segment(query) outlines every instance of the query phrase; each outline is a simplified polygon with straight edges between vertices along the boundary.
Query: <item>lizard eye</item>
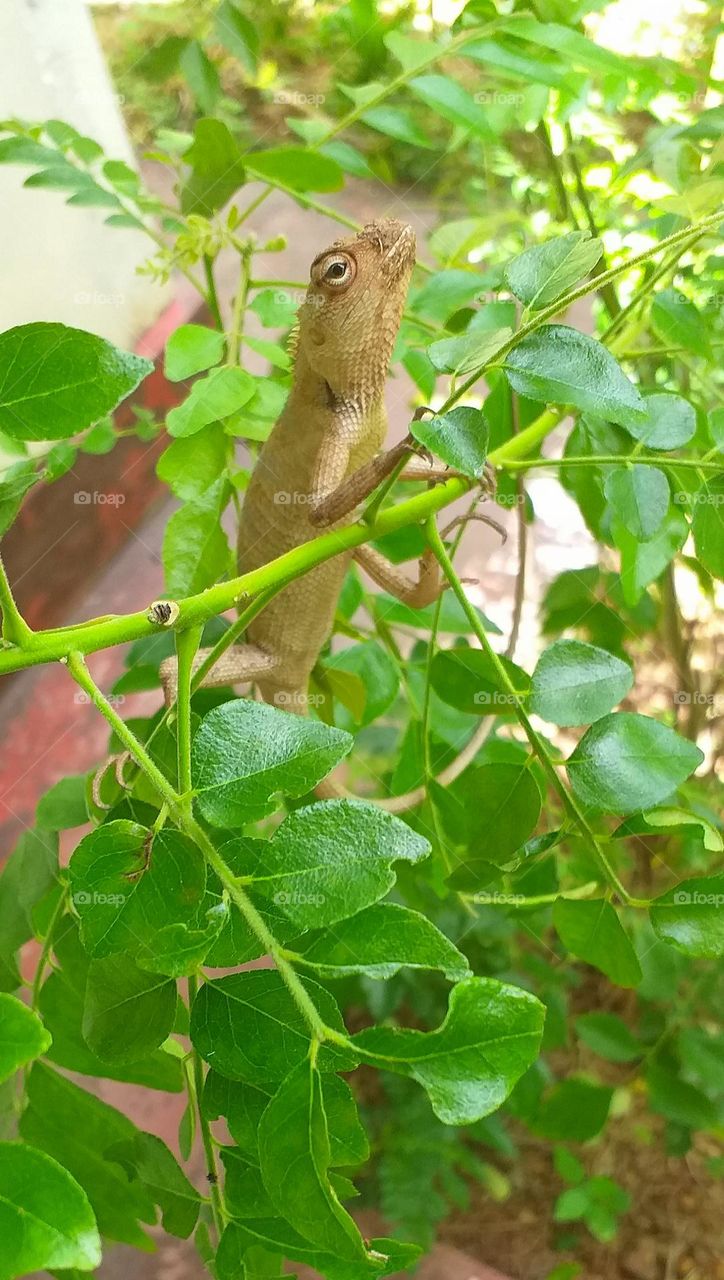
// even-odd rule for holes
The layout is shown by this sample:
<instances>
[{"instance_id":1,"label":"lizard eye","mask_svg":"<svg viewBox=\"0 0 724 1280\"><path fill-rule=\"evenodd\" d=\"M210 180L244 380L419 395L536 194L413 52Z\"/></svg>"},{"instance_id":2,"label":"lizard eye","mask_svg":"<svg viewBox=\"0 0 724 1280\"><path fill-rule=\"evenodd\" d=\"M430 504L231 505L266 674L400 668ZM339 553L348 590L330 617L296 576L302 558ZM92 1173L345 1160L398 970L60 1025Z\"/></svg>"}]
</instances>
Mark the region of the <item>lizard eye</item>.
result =
<instances>
[{"instance_id":1,"label":"lizard eye","mask_svg":"<svg viewBox=\"0 0 724 1280\"><path fill-rule=\"evenodd\" d=\"M313 282L334 289L348 288L356 276L356 265L351 257L345 254L338 253L327 256L314 266L312 273Z\"/></svg>"}]
</instances>

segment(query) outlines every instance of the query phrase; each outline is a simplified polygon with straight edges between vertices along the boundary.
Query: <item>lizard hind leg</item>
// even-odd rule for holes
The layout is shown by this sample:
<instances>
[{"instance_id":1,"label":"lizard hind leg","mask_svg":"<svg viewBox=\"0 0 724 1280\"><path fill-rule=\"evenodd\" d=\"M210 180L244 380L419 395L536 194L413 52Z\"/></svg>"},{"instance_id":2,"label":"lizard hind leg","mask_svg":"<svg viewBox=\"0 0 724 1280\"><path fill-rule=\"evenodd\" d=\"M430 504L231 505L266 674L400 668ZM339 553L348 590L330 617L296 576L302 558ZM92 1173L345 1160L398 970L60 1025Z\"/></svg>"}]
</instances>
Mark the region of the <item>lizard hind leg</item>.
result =
<instances>
[{"instance_id":1,"label":"lizard hind leg","mask_svg":"<svg viewBox=\"0 0 724 1280\"><path fill-rule=\"evenodd\" d=\"M279 660L272 654L254 645L244 644L230 648L221 654L201 683L202 687L209 688L248 682L257 682L271 675L279 665ZM175 656L165 659L160 665L160 675L166 705L171 706L176 699L178 686L177 660ZM198 649L194 657L192 670L195 674L211 653L211 649Z\"/></svg>"}]
</instances>

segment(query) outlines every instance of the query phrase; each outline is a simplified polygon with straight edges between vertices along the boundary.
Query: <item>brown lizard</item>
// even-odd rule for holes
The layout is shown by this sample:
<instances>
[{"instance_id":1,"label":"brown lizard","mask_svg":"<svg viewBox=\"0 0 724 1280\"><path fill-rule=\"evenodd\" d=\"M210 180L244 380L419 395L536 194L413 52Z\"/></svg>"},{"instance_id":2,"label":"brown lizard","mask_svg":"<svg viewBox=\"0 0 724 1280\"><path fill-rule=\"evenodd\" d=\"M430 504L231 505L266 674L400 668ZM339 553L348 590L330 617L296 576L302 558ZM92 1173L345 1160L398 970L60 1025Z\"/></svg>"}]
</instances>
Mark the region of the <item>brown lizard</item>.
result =
<instances>
[{"instance_id":1,"label":"brown lizard","mask_svg":"<svg viewBox=\"0 0 724 1280\"><path fill-rule=\"evenodd\" d=\"M389 219L369 224L354 238L338 241L313 259L307 296L300 310L293 385L284 410L262 448L245 496L238 535L238 568L242 575L328 530L346 526L356 518L358 506L418 446L411 436L382 453L387 427L383 389L415 259L415 233L404 223ZM309 676L332 629L337 601L349 563L353 557L379 586L414 608L434 602L443 589L438 564L430 550L423 553L416 583L372 547L364 545L327 561L285 587L248 626L247 643L229 648L205 676L204 687L254 682L262 699L288 710L305 711ZM400 479L443 479L455 473L427 458L413 458L400 474ZM161 675L167 702L173 701L176 690L176 658L163 661ZM403 809L420 799L417 793L385 802L388 808ZM195 657L196 670L210 651L201 649Z\"/></svg>"}]
</instances>

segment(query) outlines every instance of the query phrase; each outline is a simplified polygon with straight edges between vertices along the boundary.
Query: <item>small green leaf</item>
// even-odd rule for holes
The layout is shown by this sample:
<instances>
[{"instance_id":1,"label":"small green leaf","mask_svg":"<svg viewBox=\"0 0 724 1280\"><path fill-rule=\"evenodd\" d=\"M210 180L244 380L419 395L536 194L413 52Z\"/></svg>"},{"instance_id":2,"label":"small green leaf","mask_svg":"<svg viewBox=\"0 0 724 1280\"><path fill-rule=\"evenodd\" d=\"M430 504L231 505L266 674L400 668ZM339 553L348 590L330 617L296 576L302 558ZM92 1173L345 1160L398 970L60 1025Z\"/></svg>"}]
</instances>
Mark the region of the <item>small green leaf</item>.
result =
<instances>
[{"instance_id":1,"label":"small green leaf","mask_svg":"<svg viewBox=\"0 0 724 1280\"><path fill-rule=\"evenodd\" d=\"M242 12L234 0L222 0L215 18L215 34L220 44L238 58L248 75L254 76L257 68L259 45L259 32L254 22Z\"/></svg>"},{"instance_id":2,"label":"small green leaf","mask_svg":"<svg viewBox=\"0 0 724 1280\"><path fill-rule=\"evenodd\" d=\"M0 1142L0 1194L3 1238L0 1280L9 1280L52 1268L67 1270L74 1267L87 1273L101 1264L101 1244L93 1212L84 1191L66 1169L49 1156L31 1146L17 1142Z\"/></svg>"},{"instance_id":3,"label":"small green leaf","mask_svg":"<svg viewBox=\"0 0 724 1280\"><path fill-rule=\"evenodd\" d=\"M108 1152L109 1158L120 1162L145 1186L162 1210L162 1220L164 1229L171 1234L185 1239L191 1234L198 1219L201 1197L186 1177L169 1149L161 1139L151 1133L137 1132L134 1139L111 1146Z\"/></svg>"},{"instance_id":4,"label":"small green leaf","mask_svg":"<svg viewBox=\"0 0 724 1280\"><path fill-rule=\"evenodd\" d=\"M541 807L540 791L532 773L523 765L502 762L479 766L466 771L450 792L460 812L460 828L466 832L468 847L476 849L490 863L500 867L531 835L539 818Z\"/></svg>"},{"instance_id":5,"label":"small green leaf","mask_svg":"<svg viewBox=\"0 0 724 1280\"><path fill-rule=\"evenodd\" d=\"M646 828L653 830L687 832L692 826L700 828L704 846L708 851L716 853L724 851L724 841L719 830L703 816L675 806L667 806L645 812L641 816Z\"/></svg>"},{"instance_id":6,"label":"small green leaf","mask_svg":"<svg viewBox=\"0 0 724 1280\"><path fill-rule=\"evenodd\" d=\"M432 665L432 685L439 697L449 705L468 713L478 715L515 715L515 699L509 692L488 655L479 649L457 647L440 651L435 655ZM504 657L499 659L520 700L525 703L530 696L531 678L516 664Z\"/></svg>"},{"instance_id":7,"label":"small green leaf","mask_svg":"<svg viewBox=\"0 0 724 1280\"><path fill-rule=\"evenodd\" d=\"M480 274L476 271L457 269L448 269L436 273L429 278L415 296L413 304L415 313L426 319L443 322L455 311L468 304L483 291L484 284Z\"/></svg>"},{"instance_id":8,"label":"small green leaf","mask_svg":"<svg viewBox=\"0 0 724 1280\"><path fill-rule=\"evenodd\" d=\"M232 559L230 549L221 519L228 500L229 490L224 478L220 478L211 485L200 502L196 500L186 503L173 513L166 526L163 542L163 560L166 591L173 598L197 593L214 584L230 570Z\"/></svg>"},{"instance_id":9,"label":"small green leaf","mask_svg":"<svg viewBox=\"0 0 724 1280\"><path fill-rule=\"evenodd\" d=\"M717 1109L709 1098L701 1091L691 1084L679 1078L671 1071L654 1060L648 1067L646 1073L646 1081L649 1091L649 1102L652 1109L677 1124L693 1129L708 1129L717 1127Z\"/></svg>"},{"instance_id":10,"label":"small green leaf","mask_svg":"<svg viewBox=\"0 0 724 1280\"><path fill-rule=\"evenodd\" d=\"M692 404L681 396L666 392L661 392L644 396L645 418L641 421L624 423L630 435L652 449L670 450L686 444L696 432L696 413Z\"/></svg>"},{"instance_id":11,"label":"small green leaf","mask_svg":"<svg viewBox=\"0 0 724 1280\"><path fill-rule=\"evenodd\" d=\"M307 1058L284 1080L261 1118L258 1133L259 1160L264 1184L277 1211L312 1244L345 1260L364 1259L366 1251L359 1229L341 1205L330 1183L328 1173L332 1159L322 1092L322 1076Z\"/></svg>"},{"instance_id":12,"label":"small green leaf","mask_svg":"<svg viewBox=\"0 0 724 1280\"><path fill-rule=\"evenodd\" d=\"M470 978L458 983L451 991L448 1014L439 1028L431 1032L379 1026L358 1033L351 1042L361 1058L372 1065L413 1078L425 1088L436 1115L446 1124L470 1124L497 1109L505 1100L516 1082L537 1057L543 1025L544 1007L532 994L489 978Z\"/></svg>"},{"instance_id":13,"label":"small green leaf","mask_svg":"<svg viewBox=\"0 0 724 1280\"><path fill-rule=\"evenodd\" d=\"M651 310L651 321L656 334L665 343L674 347L681 346L694 355L704 355L712 360L713 353L707 328L695 305L683 294L673 288L667 288L657 293L654 298Z\"/></svg>"},{"instance_id":14,"label":"small green leaf","mask_svg":"<svg viewBox=\"0 0 724 1280\"><path fill-rule=\"evenodd\" d=\"M448 76L429 74L412 79L408 84L412 93L443 118L488 140L493 140L495 135L485 108L479 103L455 80Z\"/></svg>"},{"instance_id":15,"label":"small green leaf","mask_svg":"<svg viewBox=\"0 0 724 1280\"><path fill-rule=\"evenodd\" d=\"M707 570L719 579L724 579L724 477L718 476L707 481L701 489L694 495L695 503L692 527L697 557Z\"/></svg>"},{"instance_id":16,"label":"small green leaf","mask_svg":"<svg viewBox=\"0 0 724 1280\"><path fill-rule=\"evenodd\" d=\"M428 135L424 132L411 112L404 109L383 104L366 110L361 117L362 122L378 132L414 147L426 149L434 149L434 144Z\"/></svg>"},{"instance_id":17,"label":"small green leaf","mask_svg":"<svg viewBox=\"0 0 724 1280\"><path fill-rule=\"evenodd\" d=\"M338 164L328 157L301 147L285 146L262 151L248 152L245 158L248 169L254 176L297 192L329 192L341 190L344 185L344 173Z\"/></svg>"},{"instance_id":18,"label":"small green leaf","mask_svg":"<svg viewBox=\"0 0 724 1280\"><path fill-rule=\"evenodd\" d=\"M252 398L256 389L253 377L240 368L224 366L213 370L210 374L194 383L186 400L168 413L166 423L169 434L175 437L191 436L210 423L224 419L238 410Z\"/></svg>"},{"instance_id":19,"label":"small green leaf","mask_svg":"<svg viewBox=\"0 0 724 1280\"><path fill-rule=\"evenodd\" d=\"M83 1022L83 1035L90 1049L101 1058L113 1062L135 1062L161 1045L171 1032L176 1011L177 995L175 982L165 977L139 969L128 955L110 955L91 961L88 971Z\"/></svg>"},{"instance_id":20,"label":"small green leaf","mask_svg":"<svg viewBox=\"0 0 724 1280\"><path fill-rule=\"evenodd\" d=\"M428 419L419 419L411 424L412 435L447 464L466 475L477 478L482 475L486 458L489 436L489 428L482 410L466 406L459 406L442 415L435 415Z\"/></svg>"},{"instance_id":21,"label":"small green leaf","mask_svg":"<svg viewBox=\"0 0 724 1280\"><path fill-rule=\"evenodd\" d=\"M543 326L523 339L505 358L504 367L510 384L513 390L534 400L573 406L583 411L605 417L624 426L642 421L646 414L645 404L614 358L600 342L566 325L553 324Z\"/></svg>"},{"instance_id":22,"label":"small green leaf","mask_svg":"<svg viewBox=\"0 0 724 1280\"><path fill-rule=\"evenodd\" d=\"M561 726L572 726L592 723L608 713L630 690L633 684L633 674L628 664L599 647L575 640L562 639L547 648L540 657L532 679L531 710L546 720Z\"/></svg>"},{"instance_id":23,"label":"small green leaf","mask_svg":"<svg viewBox=\"0 0 724 1280\"><path fill-rule=\"evenodd\" d=\"M568 951L602 971L618 986L636 987L642 976L636 953L613 907L606 900L582 901L558 898L553 907L553 923L561 940Z\"/></svg>"},{"instance_id":24,"label":"small green leaf","mask_svg":"<svg viewBox=\"0 0 724 1280\"><path fill-rule=\"evenodd\" d=\"M156 468L159 478L170 487L175 496L187 502L202 502L226 470L229 451L229 439L220 424L210 424L194 435L174 440L159 458Z\"/></svg>"},{"instance_id":25,"label":"small green leaf","mask_svg":"<svg viewBox=\"0 0 724 1280\"><path fill-rule=\"evenodd\" d=\"M644 1055L645 1047L634 1036L624 1021L614 1014L603 1012L591 1012L579 1016L575 1021L576 1032L582 1041L597 1054L611 1062L622 1063L630 1062Z\"/></svg>"},{"instance_id":26,"label":"small green leaf","mask_svg":"<svg viewBox=\"0 0 724 1280\"><path fill-rule=\"evenodd\" d=\"M372 639L360 644L352 645L329 655L324 665L325 676L337 698L343 701L343 692L347 694L345 705L353 714L353 721L361 726L371 723L383 714L394 701L399 690L400 680L399 668L385 649ZM343 691L333 683L335 674L353 676L359 684ZM361 693L361 706L357 700L357 692Z\"/></svg>"},{"instance_id":27,"label":"small green leaf","mask_svg":"<svg viewBox=\"0 0 724 1280\"><path fill-rule=\"evenodd\" d=\"M501 327L490 331L486 330L470 329L466 333L456 337L440 339L432 343L427 351L430 362L438 372L447 372L463 376L491 361L497 352L512 335L512 329L508 327Z\"/></svg>"},{"instance_id":28,"label":"small green leaf","mask_svg":"<svg viewBox=\"0 0 724 1280\"><path fill-rule=\"evenodd\" d=\"M0 429L11 438L36 441L65 439L85 429L113 410L154 368L149 360L120 350L96 335L55 323L38 322L9 329L0 335Z\"/></svg>"},{"instance_id":29,"label":"small green leaf","mask_svg":"<svg viewBox=\"0 0 724 1280\"><path fill-rule=\"evenodd\" d=\"M277 972L259 970L235 973L204 984L193 1006L191 1020L191 1039L202 1057L222 1075L266 1088L270 1082L279 1082L308 1055L310 1043L309 1026ZM303 979L303 985L326 1025L341 1033L345 1028L337 1006L327 991L310 979ZM354 1047L345 1048L324 1044L319 1052L318 1067L324 1071L352 1070L356 1064Z\"/></svg>"},{"instance_id":30,"label":"small green leaf","mask_svg":"<svg viewBox=\"0 0 724 1280\"><path fill-rule=\"evenodd\" d=\"M715 875L707 878L685 880L656 899L650 909L651 922L657 937L687 955L717 958L724 955L724 875Z\"/></svg>"},{"instance_id":31,"label":"small green leaf","mask_svg":"<svg viewBox=\"0 0 724 1280\"><path fill-rule=\"evenodd\" d=\"M11 994L0 993L0 1082L9 1078L20 1068L46 1052L52 1043L52 1037L45 1028L36 1013Z\"/></svg>"},{"instance_id":32,"label":"small green leaf","mask_svg":"<svg viewBox=\"0 0 724 1280\"><path fill-rule=\"evenodd\" d=\"M633 537L647 541L659 530L668 510L670 499L669 481L660 469L643 465L613 468L606 477L604 484L605 495L617 517Z\"/></svg>"},{"instance_id":33,"label":"small green leaf","mask_svg":"<svg viewBox=\"0 0 724 1280\"><path fill-rule=\"evenodd\" d=\"M366 908L329 930L309 934L293 947L305 967L312 968L324 978L336 978L359 973L373 979L388 979L404 967L441 970L452 982L471 975L467 959L424 915L393 903L382 903Z\"/></svg>"},{"instance_id":34,"label":"small green leaf","mask_svg":"<svg viewBox=\"0 0 724 1280\"><path fill-rule=\"evenodd\" d=\"M202 898L206 881L205 863L196 846L179 832L167 827L154 836L139 824L124 820L117 820L102 825L83 838L72 857L69 868L72 900L81 922L81 933L86 950L95 958L126 951L132 952L164 926L190 922Z\"/></svg>"},{"instance_id":35,"label":"small green leaf","mask_svg":"<svg viewBox=\"0 0 724 1280\"><path fill-rule=\"evenodd\" d=\"M633 608L639 601L646 587L658 578L684 544L689 532L689 526L678 508L671 507L660 527L652 537L644 542L638 540L624 527L614 520L613 527L614 539L621 553L621 585L625 603Z\"/></svg>"},{"instance_id":36,"label":"small green leaf","mask_svg":"<svg viewBox=\"0 0 724 1280\"><path fill-rule=\"evenodd\" d=\"M352 915L383 897L396 881L391 863L400 860L414 863L430 854L430 843L403 822L374 804L362 801L341 799L321 802L294 810L279 827L270 841L255 847L255 866L250 868L253 889L273 901L298 929L334 924Z\"/></svg>"},{"instance_id":37,"label":"small green leaf","mask_svg":"<svg viewBox=\"0 0 724 1280\"><path fill-rule=\"evenodd\" d=\"M175 382L189 378L219 363L223 356L225 345L225 338L223 333L198 324L185 324L176 329L169 339L166 348L164 371L168 379Z\"/></svg>"},{"instance_id":38,"label":"small green leaf","mask_svg":"<svg viewBox=\"0 0 724 1280\"><path fill-rule=\"evenodd\" d=\"M567 1140L577 1142L589 1141L600 1133L606 1122L614 1090L575 1077L559 1081L542 1097L537 1114L532 1117L525 1117L531 1129L536 1133L552 1141Z\"/></svg>"},{"instance_id":39,"label":"small green leaf","mask_svg":"<svg viewBox=\"0 0 724 1280\"><path fill-rule=\"evenodd\" d=\"M505 277L510 290L532 311L544 308L568 291L570 287L587 275L599 260L603 252L603 245L599 239L591 239L588 231L575 231L526 250L506 266Z\"/></svg>"},{"instance_id":40,"label":"small green leaf","mask_svg":"<svg viewBox=\"0 0 724 1280\"><path fill-rule=\"evenodd\" d=\"M89 821L86 800L86 775L74 775L63 778L46 792L39 802L37 809L37 822L48 831L58 831L85 825Z\"/></svg>"},{"instance_id":41,"label":"small green leaf","mask_svg":"<svg viewBox=\"0 0 724 1280\"><path fill-rule=\"evenodd\" d=\"M620 712L600 718L585 734L568 760L567 769L576 799L590 812L625 814L648 808L667 798L702 762L703 754L695 745L682 738L671 729L648 717L631 713Z\"/></svg>"},{"instance_id":42,"label":"small green leaf","mask_svg":"<svg viewBox=\"0 0 724 1280\"><path fill-rule=\"evenodd\" d=\"M205 716L192 744L192 774L199 807L204 817L215 826L234 827L260 818L273 811L275 796L280 792L299 797L312 789L350 750L352 738L342 731L247 699L237 699L215 708Z\"/></svg>"}]
</instances>

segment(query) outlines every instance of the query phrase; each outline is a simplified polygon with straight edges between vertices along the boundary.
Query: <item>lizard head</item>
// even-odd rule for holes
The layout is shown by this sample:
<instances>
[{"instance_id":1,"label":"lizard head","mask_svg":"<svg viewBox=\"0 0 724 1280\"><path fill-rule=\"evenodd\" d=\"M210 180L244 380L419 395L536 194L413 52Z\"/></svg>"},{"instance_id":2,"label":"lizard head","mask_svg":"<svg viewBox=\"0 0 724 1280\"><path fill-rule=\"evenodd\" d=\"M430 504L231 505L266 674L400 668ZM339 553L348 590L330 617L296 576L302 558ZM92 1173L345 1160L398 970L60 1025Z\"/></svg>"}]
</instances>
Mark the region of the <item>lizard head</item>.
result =
<instances>
[{"instance_id":1,"label":"lizard head","mask_svg":"<svg viewBox=\"0 0 724 1280\"><path fill-rule=\"evenodd\" d=\"M415 258L415 236L411 227L392 218L367 224L355 237L337 241L315 258L310 271L311 278L305 301L300 310L298 348L314 372L325 380L333 397L364 403L382 390L397 333Z\"/></svg>"}]
</instances>

